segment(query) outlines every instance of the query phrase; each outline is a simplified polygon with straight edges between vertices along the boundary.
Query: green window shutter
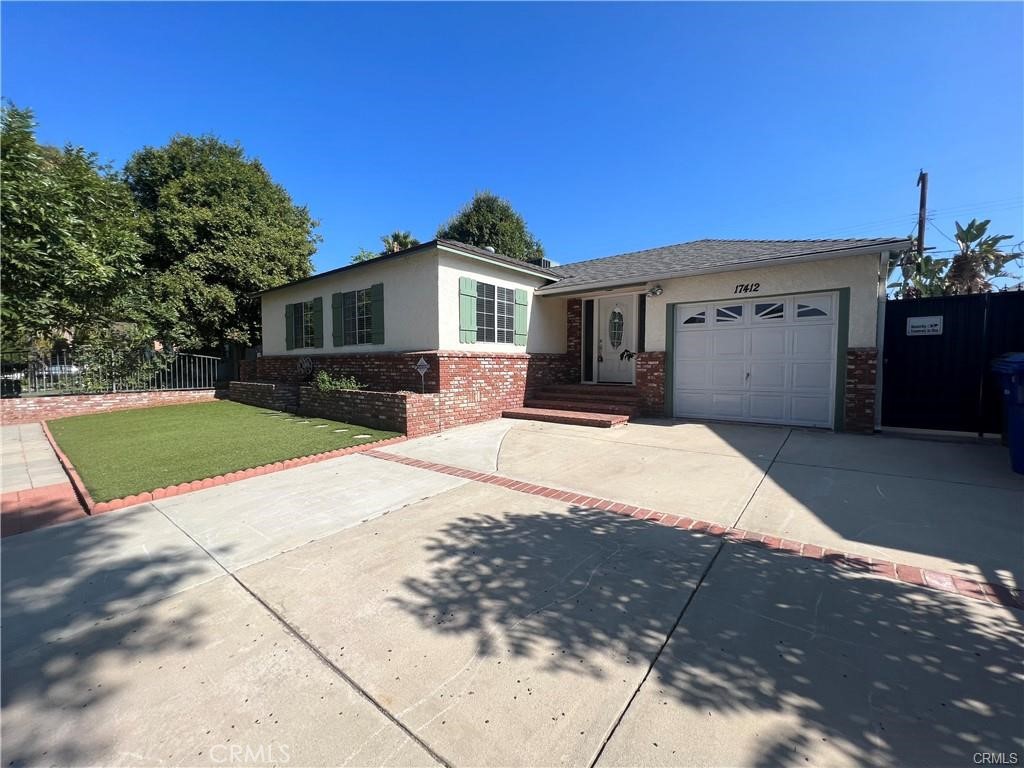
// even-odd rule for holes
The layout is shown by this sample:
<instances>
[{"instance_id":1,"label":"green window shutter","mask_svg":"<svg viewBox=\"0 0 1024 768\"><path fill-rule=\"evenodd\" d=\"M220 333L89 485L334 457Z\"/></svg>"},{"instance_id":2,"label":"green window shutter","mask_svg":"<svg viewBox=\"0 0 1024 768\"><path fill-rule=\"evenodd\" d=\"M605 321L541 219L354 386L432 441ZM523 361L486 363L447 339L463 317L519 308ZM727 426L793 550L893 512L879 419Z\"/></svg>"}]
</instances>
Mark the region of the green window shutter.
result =
<instances>
[{"instance_id":1,"label":"green window shutter","mask_svg":"<svg viewBox=\"0 0 1024 768\"><path fill-rule=\"evenodd\" d=\"M323 301L322 297L316 297L313 301L313 346L316 348L322 348L324 339L323 326Z\"/></svg>"},{"instance_id":2,"label":"green window shutter","mask_svg":"<svg viewBox=\"0 0 1024 768\"><path fill-rule=\"evenodd\" d=\"M460 302L459 306L460 342L465 343L475 343L477 339L476 307L477 303L477 282L471 278L460 277L459 282Z\"/></svg>"},{"instance_id":3,"label":"green window shutter","mask_svg":"<svg viewBox=\"0 0 1024 768\"><path fill-rule=\"evenodd\" d=\"M378 283L370 286L371 308L372 338L372 344L383 344L385 340L384 313L384 292L382 283Z\"/></svg>"},{"instance_id":4,"label":"green window shutter","mask_svg":"<svg viewBox=\"0 0 1024 768\"><path fill-rule=\"evenodd\" d=\"M518 346L525 346L527 339L528 320L527 313L527 292L523 289L515 289L515 296L514 319L514 343Z\"/></svg>"},{"instance_id":5,"label":"green window shutter","mask_svg":"<svg viewBox=\"0 0 1024 768\"><path fill-rule=\"evenodd\" d=\"M342 293L334 293L332 296L332 342L335 347L342 346L344 342L343 331L342 298Z\"/></svg>"},{"instance_id":6,"label":"green window shutter","mask_svg":"<svg viewBox=\"0 0 1024 768\"><path fill-rule=\"evenodd\" d=\"M352 291L342 294L343 337L343 345L356 345L356 292Z\"/></svg>"},{"instance_id":7,"label":"green window shutter","mask_svg":"<svg viewBox=\"0 0 1024 768\"><path fill-rule=\"evenodd\" d=\"M285 310L286 332L286 349L290 350L295 348L294 328L294 304L286 304Z\"/></svg>"}]
</instances>

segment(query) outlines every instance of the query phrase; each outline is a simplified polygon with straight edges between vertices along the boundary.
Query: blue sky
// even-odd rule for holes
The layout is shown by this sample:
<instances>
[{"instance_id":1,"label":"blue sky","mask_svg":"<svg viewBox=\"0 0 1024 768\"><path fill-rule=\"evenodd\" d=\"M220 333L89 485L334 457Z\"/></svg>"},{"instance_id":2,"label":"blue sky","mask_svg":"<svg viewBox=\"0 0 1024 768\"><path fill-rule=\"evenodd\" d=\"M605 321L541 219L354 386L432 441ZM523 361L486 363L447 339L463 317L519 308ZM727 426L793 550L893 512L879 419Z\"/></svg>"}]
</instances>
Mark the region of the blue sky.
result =
<instances>
[{"instance_id":1,"label":"blue sky","mask_svg":"<svg viewBox=\"0 0 1024 768\"><path fill-rule=\"evenodd\" d=\"M37 112L42 142L82 144L118 166L139 146L164 144L173 133L212 133L241 145L323 223L317 270L343 265L359 247L378 248L378 236L399 227L426 239L478 189L489 189L510 199L555 261L566 262L699 238L787 238L907 235L915 227L918 169L930 171L928 244L948 251L955 218L990 217L996 230L1024 239L1024 7L1020 4L461 4L2 4L2 95Z\"/></svg>"}]
</instances>

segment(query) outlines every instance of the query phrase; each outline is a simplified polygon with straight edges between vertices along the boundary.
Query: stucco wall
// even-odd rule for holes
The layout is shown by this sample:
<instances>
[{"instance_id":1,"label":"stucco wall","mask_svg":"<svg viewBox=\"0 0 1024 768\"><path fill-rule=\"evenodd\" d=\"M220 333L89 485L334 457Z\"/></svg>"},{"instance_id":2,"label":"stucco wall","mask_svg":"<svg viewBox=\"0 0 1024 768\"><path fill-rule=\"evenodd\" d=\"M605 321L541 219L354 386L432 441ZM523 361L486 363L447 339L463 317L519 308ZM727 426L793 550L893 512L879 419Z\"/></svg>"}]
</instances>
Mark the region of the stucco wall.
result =
<instances>
[{"instance_id":1,"label":"stucco wall","mask_svg":"<svg viewBox=\"0 0 1024 768\"><path fill-rule=\"evenodd\" d=\"M652 351L665 351L666 309L668 304L680 302L717 301L738 298L748 299L801 292L832 290L846 287L850 288L850 318L848 346L853 347L874 347L876 343L876 327L878 307L878 293L879 253L781 266L760 268L659 281L664 291L661 296L647 298L646 349ZM734 294L736 284L760 283L758 293Z\"/></svg>"},{"instance_id":2,"label":"stucco wall","mask_svg":"<svg viewBox=\"0 0 1024 768\"><path fill-rule=\"evenodd\" d=\"M438 251L434 250L392 259L276 291L262 296L263 355L306 355L318 353L365 353L399 351L429 350L438 348L437 287L437 271ZM384 283L385 344L368 344L333 346L331 298L334 293L368 288L375 283ZM285 348L285 304L311 300L318 296L322 297L324 309L324 346L320 348L297 348L290 351Z\"/></svg>"},{"instance_id":3,"label":"stucco wall","mask_svg":"<svg viewBox=\"0 0 1024 768\"><path fill-rule=\"evenodd\" d=\"M437 283L439 331L439 348L445 350L509 353L523 352L524 348L508 343L462 343L459 338L459 278L463 276L509 288L520 288L526 290L528 297L528 335L526 351L541 353L565 353L566 300L557 297L533 298L534 289L548 282L541 278L516 272L497 266L442 251L439 256Z\"/></svg>"}]
</instances>

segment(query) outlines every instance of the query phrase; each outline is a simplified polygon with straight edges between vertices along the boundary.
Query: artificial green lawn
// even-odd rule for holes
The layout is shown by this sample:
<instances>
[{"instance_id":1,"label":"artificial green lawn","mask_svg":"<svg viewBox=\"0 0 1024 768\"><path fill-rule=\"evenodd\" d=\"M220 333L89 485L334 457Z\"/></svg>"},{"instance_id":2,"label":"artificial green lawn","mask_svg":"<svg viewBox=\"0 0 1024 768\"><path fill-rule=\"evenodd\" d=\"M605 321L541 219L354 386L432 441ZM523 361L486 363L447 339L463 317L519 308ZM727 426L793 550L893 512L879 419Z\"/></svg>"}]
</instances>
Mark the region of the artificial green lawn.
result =
<instances>
[{"instance_id":1,"label":"artificial green lawn","mask_svg":"<svg viewBox=\"0 0 1024 768\"><path fill-rule=\"evenodd\" d=\"M395 436L395 433L321 419L300 417L228 401L175 405L70 417L49 422L49 429L78 472L96 503L288 459L369 443ZM355 435L371 435L369 439L356 439Z\"/></svg>"}]
</instances>

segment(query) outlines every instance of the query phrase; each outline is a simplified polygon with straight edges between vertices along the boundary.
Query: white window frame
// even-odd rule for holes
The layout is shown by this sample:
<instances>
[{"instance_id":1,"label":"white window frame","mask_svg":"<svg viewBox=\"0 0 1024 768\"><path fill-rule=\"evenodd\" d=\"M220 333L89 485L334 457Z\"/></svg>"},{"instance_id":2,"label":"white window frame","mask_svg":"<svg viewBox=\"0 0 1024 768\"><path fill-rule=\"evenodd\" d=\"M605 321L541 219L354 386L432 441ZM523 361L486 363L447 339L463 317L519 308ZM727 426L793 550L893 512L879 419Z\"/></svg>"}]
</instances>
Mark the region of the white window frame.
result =
<instances>
[{"instance_id":1,"label":"white window frame","mask_svg":"<svg viewBox=\"0 0 1024 768\"><path fill-rule=\"evenodd\" d=\"M476 323L477 327L477 343L515 344L515 289L481 281L477 281ZM481 309L481 304L488 301L493 302L493 310ZM482 291L486 293L488 288L493 297L480 296ZM482 318L490 319L490 326L480 322ZM488 329L491 333L493 338L485 338L485 333ZM507 312L499 312L499 309L507 309ZM504 319L504 327L501 326Z\"/></svg>"}]
</instances>

